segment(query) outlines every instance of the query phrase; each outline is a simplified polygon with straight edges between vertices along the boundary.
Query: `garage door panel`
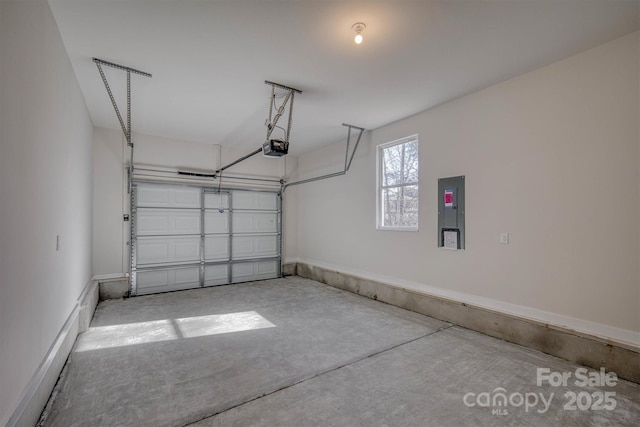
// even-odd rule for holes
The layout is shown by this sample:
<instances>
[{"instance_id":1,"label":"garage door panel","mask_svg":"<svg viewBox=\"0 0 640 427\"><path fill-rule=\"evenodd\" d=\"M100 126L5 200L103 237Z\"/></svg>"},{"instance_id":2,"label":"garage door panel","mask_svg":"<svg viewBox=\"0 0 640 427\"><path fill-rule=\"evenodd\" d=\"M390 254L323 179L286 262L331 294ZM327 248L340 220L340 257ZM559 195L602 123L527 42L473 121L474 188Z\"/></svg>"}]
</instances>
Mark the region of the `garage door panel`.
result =
<instances>
[{"instance_id":1,"label":"garage door panel","mask_svg":"<svg viewBox=\"0 0 640 427\"><path fill-rule=\"evenodd\" d=\"M229 260L229 238L226 234L221 236L205 236L205 261L225 260Z\"/></svg>"},{"instance_id":2,"label":"garage door panel","mask_svg":"<svg viewBox=\"0 0 640 427\"><path fill-rule=\"evenodd\" d=\"M205 234L228 234L229 230L229 211L225 211L223 214L217 211L211 211L207 210L205 213Z\"/></svg>"},{"instance_id":3,"label":"garage door panel","mask_svg":"<svg viewBox=\"0 0 640 427\"><path fill-rule=\"evenodd\" d=\"M190 236L186 237L180 236L172 237L142 237L138 238L136 246L136 259L138 265L144 265L183 262L199 261L200 257L200 236Z\"/></svg>"},{"instance_id":4,"label":"garage door panel","mask_svg":"<svg viewBox=\"0 0 640 427\"><path fill-rule=\"evenodd\" d=\"M195 189L189 188L187 189L183 189L175 190L171 193L172 197L171 202L173 206L180 207L200 207L200 193L201 193L200 189Z\"/></svg>"},{"instance_id":5,"label":"garage door panel","mask_svg":"<svg viewBox=\"0 0 640 427\"><path fill-rule=\"evenodd\" d=\"M181 240L176 242L174 246L174 250L173 257L175 261L182 261L199 260L200 256L200 240L199 237L196 241L190 240Z\"/></svg>"},{"instance_id":6,"label":"garage door panel","mask_svg":"<svg viewBox=\"0 0 640 427\"><path fill-rule=\"evenodd\" d=\"M229 265L215 265L211 266L205 266L204 286L212 286L226 284L228 283L228 273Z\"/></svg>"},{"instance_id":7,"label":"garage door panel","mask_svg":"<svg viewBox=\"0 0 640 427\"><path fill-rule=\"evenodd\" d=\"M232 282L235 283L258 280L263 280L278 277L278 262L275 260L270 260L268 261L248 262L235 264L233 267L233 273Z\"/></svg>"},{"instance_id":8,"label":"garage door panel","mask_svg":"<svg viewBox=\"0 0 640 427\"><path fill-rule=\"evenodd\" d=\"M218 209L221 207L225 209L229 209L229 195L225 193L219 193L221 194L205 192L204 200L205 204L205 209Z\"/></svg>"},{"instance_id":9,"label":"garage door panel","mask_svg":"<svg viewBox=\"0 0 640 427\"><path fill-rule=\"evenodd\" d=\"M170 198L169 191L166 187L147 185L138 185L137 190L137 205L140 207L146 206L165 207L170 206Z\"/></svg>"},{"instance_id":10,"label":"garage door panel","mask_svg":"<svg viewBox=\"0 0 640 427\"><path fill-rule=\"evenodd\" d=\"M255 228L255 232L277 232L277 213L262 213L260 214L255 214L255 218L254 222Z\"/></svg>"},{"instance_id":11,"label":"garage door panel","mask_svg":"<svg viewBox=\"0 0 640 427\"><path fill-rule=\"evenodd\" d=\"M233 219L233 233L273 233L277 232L277 212L234 212Z\"/></svg>"},{"instance_id":12,"label":"garage door panel","mask_svg":"<svg viewBox=\"0 0 640 427\"><path fill-rule=\"evenodd\" d=\"M200 234L200 210L194 210L156 209L144 208L140 208L137 213L137 232L139 236L152 235L199 234Z\"/></svg>"},{"instance_id":13,"label":"garage door panel","mask_svg":"<svg viewBox=\"0 0 640 427\"><path fill-rule=\"evenodd\" d=\"M233 236L233 259L242 259L266 257L272 257L277 256L278 250L278 242L277 235L270 235L266 236Z\"/></svg>"},{"instance_id":14,"label":"garage door panel","mask_svg":"<svg viewBox=\"0 0 640 427\"><path fill-rule=\"evenodd\" d=\"M138 184L137 189L137 207L155 207L178 208L200 208L200 198L201 190L195 187L147 184Z\"/></svg>"},{"instance_id":15,"label":"garage door panel","mask_svg":"<svg viewBox=\"0 0 640 427\"><path fill-rule=\"evenodd\" d=\"M141 295L145 294L170 291L182 289L187 289L199 286L199 267L160 270L144 271L137 273L137 294Z\"/></svg>"},{"instance_id":16,"label":"garage door panel","mask_svg":"<svg viewBox=\"0 0 640 427\"><path fill-rule=\"evenodd\" d=\"M181 234L200 234L200 217L199 212L186 212L184 213L179 213L175 215L173 223L173 232Z\"/></svg>"},{"instance_id":17,"label":"garage door panel","mask_svg":"<svg viewBox=\"0 0 640 427\"><path fill-rule=\"evenodd\" d=\"M277 193L242 191L234 191L232 196L233 202L233 209L238 210L277 210L278 206Z\"/></svg>"}]
</instances>

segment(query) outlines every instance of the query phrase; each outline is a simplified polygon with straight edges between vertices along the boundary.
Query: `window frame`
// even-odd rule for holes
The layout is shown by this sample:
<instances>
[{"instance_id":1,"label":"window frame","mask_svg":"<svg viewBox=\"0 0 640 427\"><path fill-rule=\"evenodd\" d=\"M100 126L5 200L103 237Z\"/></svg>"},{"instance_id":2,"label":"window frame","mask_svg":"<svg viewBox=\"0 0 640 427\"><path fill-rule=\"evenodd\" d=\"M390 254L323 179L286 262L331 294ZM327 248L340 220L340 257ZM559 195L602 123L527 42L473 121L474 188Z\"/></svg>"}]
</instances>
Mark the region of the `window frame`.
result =
<instances>
[{"instance_id":1,"label":"window frame","mask_svg":"<svg viewBox=\"0 0 640 427\"><path fill-rule=\"evenodd\" d=\"M419 231L419 210L419 195L418 197L418 213L417 211L418 220L415 226L388 226L384 225L384 201L383 190L391 188L396 188L412 186L416 186L419 194L420 168L419 154L421 149L419 149L420 143L418 133L410 136L405 137L381 144L377 145L376 156L377 165L376 166L376 229L383 231L411 231L415 232ZM418 180L414 182L404 182L401 184L388 185L388 186L383 185L384 169L383 160L384 156L383 154L385 149L398 145L413 142L414 140L417 144L418 154Z\"/></svg>"}]
</instances>

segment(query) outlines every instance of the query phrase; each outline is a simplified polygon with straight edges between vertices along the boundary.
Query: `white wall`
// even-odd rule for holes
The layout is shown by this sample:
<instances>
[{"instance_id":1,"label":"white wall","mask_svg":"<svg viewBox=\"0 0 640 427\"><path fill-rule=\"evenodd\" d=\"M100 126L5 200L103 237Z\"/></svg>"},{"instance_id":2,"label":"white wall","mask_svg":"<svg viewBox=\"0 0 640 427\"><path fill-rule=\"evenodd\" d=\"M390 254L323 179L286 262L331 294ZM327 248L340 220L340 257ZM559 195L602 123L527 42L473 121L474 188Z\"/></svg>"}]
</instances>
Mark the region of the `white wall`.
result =
<instances>
[{"instance_id":1,"label":"white wall","mask_svg":"<svg viewBox=\"0 0 640 427\"><path fill-rule=\"evenodd\" d=\"M640 327L639 230L639 91L638 32L489 88L370 132L348 175L299 187L299 257L304 262L489 306L638 344ZM375 145L418 133L420 138L420 232L376 231ZM466 174L466 250L457 252L437 249L437 178ZM299 156L299 171L304 176L339 168L344 151L342 145ZM511 244L500 245L499 233L510 232Z\"/></svg>"},{"instance_id":2,"label":"white wall","mask_svg":"<svg viewBox=\"0 0 640 427\"><path fill-rule=\"evenodd\" d=\"M93 134L93 243L92 271L96 274L124 273L126 271L122 265L124 257L124 244L122 236L124 204L123 194L124 168L122 161L123 150L125 145L118 139L120 134L115 131L96 127Z\"/></svg>"},{"instance_id":3,"label":"white wall","mask_svg":"<svg viewBox=\"0 0 640 427\"><path fill-rule=\"evenodd\" d=\"M96 128L94 132L94 192L93 205L94 215L93 268L95 274L123 274L129 271L128 255L129 223L123 222L123 214L129 212L129 199L126 170L131 155L121 130ZM190 170L211 173L221 165L225 165L248 153L244 151L222 148L218 145L188 142L134 133L134 165L141 165L136 170L138 176L148 179L178 179L177 175L166 174L143 170L148 169ZM223 186L239 186L260 187L260 182L233 180L231 176L252 177L263 177L277 180L293 173L297 167L297 159L291 155L281 158L265 158L259 154L230 168L223 173ZM288 192L285 198L284 215L286 242L284 249L285 258L297 258L297 203L295 191ZM218 181L196 181L182 180L182 182L201 182L218 185ZM279 190L280 184L276 182L269 184L270 188ZM105 103L109 101L105 93Z\"/></svg>"},{"instance_id":4,"label":"white wall","mask_svg":"<svg viewBox=\"0 0 640 427\"><path fill-rule=\"evenodd\" d=\"M16 1L2 0L0 6L0 237L0 425L5 425L25 392L25 388L72 311L79 296L91 277L92 189L91 157L92 124L48 4L45 0ZM60 250L56 252L56 235L60 235Z\"/></svg>"}]
</instances>

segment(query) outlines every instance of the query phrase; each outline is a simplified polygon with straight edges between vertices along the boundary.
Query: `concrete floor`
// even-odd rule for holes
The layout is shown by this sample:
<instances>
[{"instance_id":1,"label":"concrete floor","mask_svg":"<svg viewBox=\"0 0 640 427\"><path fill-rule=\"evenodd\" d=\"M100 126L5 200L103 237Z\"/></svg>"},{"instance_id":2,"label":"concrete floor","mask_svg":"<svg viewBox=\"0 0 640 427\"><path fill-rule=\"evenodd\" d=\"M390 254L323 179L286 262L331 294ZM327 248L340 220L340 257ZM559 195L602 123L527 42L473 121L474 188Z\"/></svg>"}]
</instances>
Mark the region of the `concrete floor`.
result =
<instances>
[{"instance_id":1,"label":"concrete floor","mask_svg":"<svg viewBox=\"0 0 640 427\"><path fill-rule=\"evenodd\" d=\"M640 385L620 380L613 386L600 386L592 369L593 383L585 387L575 383L581 378L580 366L531 350L298 277L100 302L89 330L80 336L39 424L46 426L250 426L424 426L565 425L570 426L637 425L640 418ZM537 368L548 368L552 376L570 373L567 385L551 386L547 380L537 386Z\"/></svg>"}]
</instances>

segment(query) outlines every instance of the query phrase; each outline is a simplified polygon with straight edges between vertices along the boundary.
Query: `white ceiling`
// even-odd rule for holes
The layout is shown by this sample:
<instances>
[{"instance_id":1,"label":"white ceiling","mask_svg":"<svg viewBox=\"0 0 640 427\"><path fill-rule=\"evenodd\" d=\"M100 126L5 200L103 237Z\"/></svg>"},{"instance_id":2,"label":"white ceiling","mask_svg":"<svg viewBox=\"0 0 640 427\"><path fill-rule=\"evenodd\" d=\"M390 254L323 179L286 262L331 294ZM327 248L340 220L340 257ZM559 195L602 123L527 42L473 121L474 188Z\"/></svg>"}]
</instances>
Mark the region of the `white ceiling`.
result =
<instances>
[{"instance_id":1,"label":"white ceiling","mask_svg":"<svg viewBox=\"0 0 640 427\"><path fill-rule=\"evenodd\" d=\"M290 151L295 154L345 139L344 121L370 130L550 63L639 29L639 0L394 0L366 1L296 0L173 0L49 0L95 125L120 129L92 56L152 73L152 79L132 76L132 119L134 132L253 150L263 143L270 91L264 80L272 80L304 91L295 98ZM124 72L104 68L122 108L124 110ZM351 25L359 20L367 24L363 45L354 45Z\"/></svg>"}]
</instances>

